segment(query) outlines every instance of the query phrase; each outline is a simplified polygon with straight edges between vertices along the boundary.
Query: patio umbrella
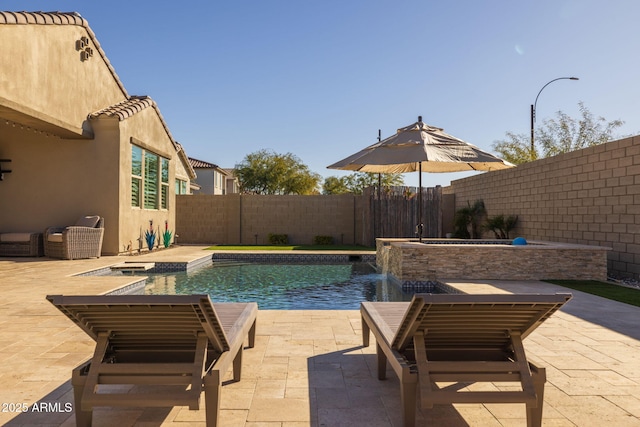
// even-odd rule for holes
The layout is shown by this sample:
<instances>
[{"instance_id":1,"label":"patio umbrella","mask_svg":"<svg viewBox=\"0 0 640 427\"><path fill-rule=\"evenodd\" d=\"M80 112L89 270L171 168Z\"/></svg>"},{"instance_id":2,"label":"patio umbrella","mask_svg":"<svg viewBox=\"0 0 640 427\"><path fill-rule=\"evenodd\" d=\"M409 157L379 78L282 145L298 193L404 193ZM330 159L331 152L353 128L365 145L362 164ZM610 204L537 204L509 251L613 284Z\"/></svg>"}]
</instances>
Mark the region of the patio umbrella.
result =
<instances>
[{"instance_id":1,"label":"patio umbrella","mask_svg":"<svg viewBox=\"0 0 640 427\"><path fill-rule=\"evenodd\" d=\"M419 213L418 235L420 242L422 237L422 172L434 172L487 171L504 169L516 166L456 137L446 134L443 129L426 124L419 115L417 122L399 129L396 134L375 143L354 154L327 167L331 169L335 169L379 173L392 173L419 172L419 191L418 195Z\"/></svg>"}]
</instances>

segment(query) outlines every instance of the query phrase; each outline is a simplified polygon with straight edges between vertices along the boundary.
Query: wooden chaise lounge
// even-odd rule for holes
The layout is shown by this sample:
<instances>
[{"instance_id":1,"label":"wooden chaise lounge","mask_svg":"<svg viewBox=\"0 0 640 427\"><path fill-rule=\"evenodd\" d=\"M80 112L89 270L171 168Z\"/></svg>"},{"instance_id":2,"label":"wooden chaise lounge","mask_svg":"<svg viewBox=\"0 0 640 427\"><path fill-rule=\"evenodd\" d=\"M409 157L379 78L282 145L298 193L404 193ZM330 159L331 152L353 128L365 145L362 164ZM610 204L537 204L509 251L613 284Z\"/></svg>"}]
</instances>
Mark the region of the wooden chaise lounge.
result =
<instances>
[{"instance_id":1,"label":"wooden chaise lounge","mask_svg":"<svg viewBox=\"0 0 640 427\"><path fill-rule=\"evenodd\" d=\"M207 426L217 426L222 378L232 364L234 381L240 381L243 346L247 334L249 347L254 347L257 310L257 303L212 303L208 295L157 295L69 296L53 295L46 298L96 341L96 348L92 359L75 368L72 372L77 426L91 426L93 407L158 407L187 406L191 409L199 409L201 392L205 393L206 418Z\"/></svg>"},{"instance_id":2,"label":"wooden chaise lounge","mask_svg":"<svg viewBox=\"0 0 640 427\"><path fill-rule=\"evenodd\" d=\"M361 306L363 345L369 346L369 331L373 332L377 343L378 379L385 379L388 360L400 381L404 426L414 426L416 418L416 397L419 390L421 408L431 408L435 404L472 403L525 403L527 411L527 426L541 426L544 388L546 377L545 369L537 366L527 360L522 340L571 298L571 294L555 294L551 295L527 294L472 295L468 294L416 294L410 302L363 302ZM464 386L470 382L519 382L518 389L509 388L505 391L471 391Z\"/></svg>"}]
</instances>

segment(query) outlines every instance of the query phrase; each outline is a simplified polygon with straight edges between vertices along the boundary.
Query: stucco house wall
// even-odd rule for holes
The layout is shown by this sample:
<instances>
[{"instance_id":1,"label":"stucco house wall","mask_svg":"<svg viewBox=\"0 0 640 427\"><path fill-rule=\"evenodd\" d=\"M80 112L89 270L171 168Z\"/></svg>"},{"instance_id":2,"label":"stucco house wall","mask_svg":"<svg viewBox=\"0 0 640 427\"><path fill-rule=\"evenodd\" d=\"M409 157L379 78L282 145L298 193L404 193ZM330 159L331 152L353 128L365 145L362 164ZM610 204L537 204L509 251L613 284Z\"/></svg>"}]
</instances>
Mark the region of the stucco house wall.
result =
<instances>
[{"instance_id":1,"label":"stucco house wall","mask_svg":"<svg viewBox=\"0 0 640 427\"><path fill-rule=\"evenodd\" d=\"M197 194L216 194L214 190L214 176L215 172L213 169L203 168L195 168L196 173L197 177L196 181L200 188Z\"/></svg>"},{"instance_id":2,"label":"stucco house wall","mask_svg":"<svg viewBox=\"0 0 640 427\"><path fill-rule=\"evenodd\" d=\"M0 214L0 232L44 231L46 227L73 224L81 215L96 214L105 218L105 231L102 254L115 254L138 248L138 239L151 220L163 229L165 220L175 225L175 177L188 182L196 177L182 148L173 138L155 102L150 97L130 97L85 20L76 13L58 13L0 12L0 159L11 159L1 167L11 170L0 183L0 200L4 201ZM133 141L147 150L169 159L168 209L133 208L131 202L131 153Z\"/></svg>"}]
</instances>

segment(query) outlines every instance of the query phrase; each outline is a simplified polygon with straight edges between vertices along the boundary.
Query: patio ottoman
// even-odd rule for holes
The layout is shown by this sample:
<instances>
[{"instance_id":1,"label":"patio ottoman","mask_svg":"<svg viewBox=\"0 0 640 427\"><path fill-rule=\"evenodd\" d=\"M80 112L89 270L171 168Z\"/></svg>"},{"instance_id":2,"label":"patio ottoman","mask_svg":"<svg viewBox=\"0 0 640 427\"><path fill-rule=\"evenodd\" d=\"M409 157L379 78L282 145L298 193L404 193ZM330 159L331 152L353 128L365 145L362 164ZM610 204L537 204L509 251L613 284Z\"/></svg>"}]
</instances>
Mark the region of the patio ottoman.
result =
<instances>
[{"instance_id":1,"label":"patio ottoman","mask_svg":"<svg viewBox=\"0 0 640 427\"><path fill-rule=\"evenodd\" d=\"M44 254L42 233L32 233L27 232L23 233L0 233L0 256L21 256L34 257L43 256Z\"/></svg>"}]
</instances>

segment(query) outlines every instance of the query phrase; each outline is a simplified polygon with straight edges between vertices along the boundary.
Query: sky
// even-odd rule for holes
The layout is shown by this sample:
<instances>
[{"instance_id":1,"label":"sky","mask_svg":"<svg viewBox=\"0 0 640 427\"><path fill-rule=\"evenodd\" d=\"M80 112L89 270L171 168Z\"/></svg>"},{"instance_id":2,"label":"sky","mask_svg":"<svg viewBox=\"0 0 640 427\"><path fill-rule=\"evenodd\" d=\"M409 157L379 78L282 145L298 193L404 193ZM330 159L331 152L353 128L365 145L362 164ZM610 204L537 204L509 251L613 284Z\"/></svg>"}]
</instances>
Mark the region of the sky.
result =
<instances>
[{"instance_id":1,"label":"sky","mask_svg":"<svg viewBox=\"0 0 640 427\"><path fill-rule=\"evenodd\" d=\"M640 134L640 85L638 81L640 38L637 31L640 0L538 0L534 1L478 0L251 0L162 2L141 0L81 1L0 0L0 11L76 11L85 18L129 94L150 96L157 104L171 132L190 157L231 169L248 154L264 149L295 155L314 172L324 177L349 174L326 167L377 141L379 129L384 139L423 116L423 121L492 153L494 142L506 139L506 133L530 134L530 107L537 98L537 126L561 111L578 120L580 101L594 116L626 123L615 131L618 137ZM471 173L424 174L423 186L446 185ZM418 185L417 172L403 175L406 185ZM575 76L580 80L558 80L541 90L553 78Z\"/></svg>"}]
</instances>

